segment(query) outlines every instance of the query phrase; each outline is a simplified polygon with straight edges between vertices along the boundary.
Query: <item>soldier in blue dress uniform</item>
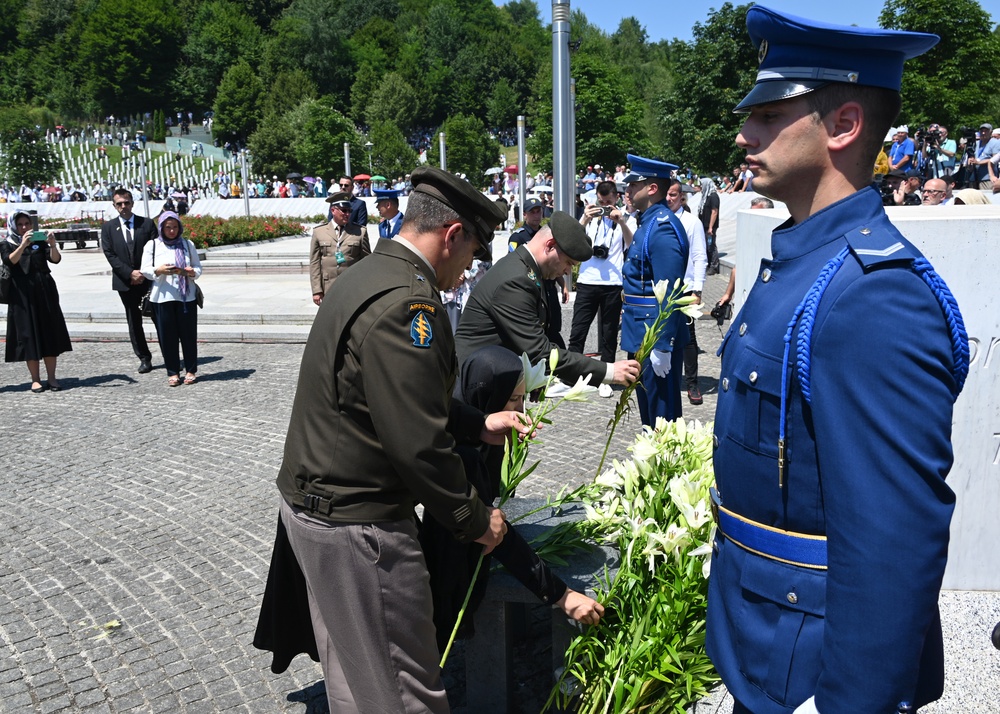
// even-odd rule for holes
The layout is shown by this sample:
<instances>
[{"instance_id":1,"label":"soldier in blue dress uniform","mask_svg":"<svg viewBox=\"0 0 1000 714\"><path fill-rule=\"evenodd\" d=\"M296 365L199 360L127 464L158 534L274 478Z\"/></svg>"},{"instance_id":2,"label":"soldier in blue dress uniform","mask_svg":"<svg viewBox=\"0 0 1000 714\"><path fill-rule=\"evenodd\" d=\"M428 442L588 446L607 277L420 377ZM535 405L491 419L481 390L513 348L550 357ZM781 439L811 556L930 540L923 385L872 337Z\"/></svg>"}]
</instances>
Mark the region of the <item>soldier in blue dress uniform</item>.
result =
<instances>
[{"instance_id":1,"label":"soldier in blue dress uniform","mask_svg":"<svg viewBox=\"0 0 1000 714\"><path fill-rule=\"evenodd\" d=\"M399 191L387 189L375 189L374 193L376 197L376 207L382 219L378 225L379 237L391 239L398 234L403 222L404 215L399 209Z\"/></svg>"},{"instance_id":2,"label":"soldier in blue dress uniform","mask_svg":"<svg viewBox=\"0 0 1000 714\"><path fill-rule=\"evenodd\" d=\"M621 335L622 348L632 358L642 342L647 324L651 325L659 313L659 305L653 293L653 286L664 279L672 287L675 280L684 278L688 259L689 243L681 222L666 204L666 195L672 173L678 169L676 165L627 154L631 170L624 180L630 201L639 214L632 242L625 256L623 268L623 311ZM653 425L657 416L671 420L681 416L681 374L683 362L683 349L689 338L686 316L677 312L668 321L649 359L642 365L641 386L636 393L642 424Z\"/></svg>"},{"instance_id":3,"label":"soldier in blue dress uniform","mask_svg":"<svg viewBox=\"0 0 1000 714\"><path fill-rule=\"evenodd\" d=\"M944 676L942 638L937 602L946 560L954 494L944 482L953 462L951 439L952 408L968 374L968 344L958 305L926 259L888 221L870 173L882 139L898 112L903 61L931 49L939 38L927 34L823 25L753 6L746 21L761 62L756 85L735 110L749 114L737 138L754 176L754 190L785 203L792 217L772 233L772 259L762 261L754 286L721 347L722 365L715 429L716 513L718 529L710 574L707 649L736 703L735 712L816 714L909 712L941 696Z\"/></svg>"}]
</instances>

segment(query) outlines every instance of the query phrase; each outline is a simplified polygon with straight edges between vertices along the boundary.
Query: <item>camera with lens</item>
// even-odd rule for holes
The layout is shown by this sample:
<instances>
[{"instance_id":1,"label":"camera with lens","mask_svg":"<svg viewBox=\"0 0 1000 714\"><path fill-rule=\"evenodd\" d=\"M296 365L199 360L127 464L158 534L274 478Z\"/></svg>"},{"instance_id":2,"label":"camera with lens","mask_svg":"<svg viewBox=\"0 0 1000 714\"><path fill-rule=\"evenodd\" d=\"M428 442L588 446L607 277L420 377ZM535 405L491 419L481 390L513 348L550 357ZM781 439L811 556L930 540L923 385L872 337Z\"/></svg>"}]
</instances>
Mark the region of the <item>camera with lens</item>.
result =
<instances>
[{"instance_id":1,"label":"camera with lens","mask_svg":"<svg viewBox=\"0 0 1000 714\"><path fill-rule=\"evenodd\" d=\"M712 318L716 320L719 327L721 328L724 322L732 318L733 308L731 301L724 304L719 303L714 306L710 313Z\"/></svg>"},{"instance_id":2,"label":"camera with lens","mask_svg":"<svg viewBox=\"0 0 1000 714\"><path fill-rule=\"evenodd\" d=\"M593 254L595 258L603 259L607 259L609 256L609 247L601 245L596 245L593 249Z\"/></svg>"}]
</instances>

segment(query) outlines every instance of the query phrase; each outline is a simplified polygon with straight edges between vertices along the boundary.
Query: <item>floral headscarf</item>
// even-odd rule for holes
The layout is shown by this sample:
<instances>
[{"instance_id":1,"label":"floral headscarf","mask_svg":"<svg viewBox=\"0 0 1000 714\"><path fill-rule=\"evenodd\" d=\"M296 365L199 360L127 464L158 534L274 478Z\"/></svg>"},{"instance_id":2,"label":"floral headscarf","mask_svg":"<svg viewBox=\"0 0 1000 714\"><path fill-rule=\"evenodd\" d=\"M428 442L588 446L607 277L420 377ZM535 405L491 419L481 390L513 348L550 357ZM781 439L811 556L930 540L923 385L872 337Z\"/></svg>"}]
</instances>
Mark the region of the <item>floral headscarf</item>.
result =
<instances>
[{"instance_id":1,"label":"floral headscarf","mask_svg":"<svg viewBox=\"0 0 1000 714\"><path fill-rule=\"evenodd\" d=\"M186 242L183 238L183 226L178 215L174 212L170 211L163 211L158 218L158 226L160 238L166 247L173 249L174 257L174 264L180 268L187 267L188 263L187 246ZM163 226L166 221L171 219L175 220L178 223L179 229L177 237L172 240L166 239L163 234ZM183 273L179 277L179 288L182 295L187 296L187 278Z\"/></svg>"}]
</instances>

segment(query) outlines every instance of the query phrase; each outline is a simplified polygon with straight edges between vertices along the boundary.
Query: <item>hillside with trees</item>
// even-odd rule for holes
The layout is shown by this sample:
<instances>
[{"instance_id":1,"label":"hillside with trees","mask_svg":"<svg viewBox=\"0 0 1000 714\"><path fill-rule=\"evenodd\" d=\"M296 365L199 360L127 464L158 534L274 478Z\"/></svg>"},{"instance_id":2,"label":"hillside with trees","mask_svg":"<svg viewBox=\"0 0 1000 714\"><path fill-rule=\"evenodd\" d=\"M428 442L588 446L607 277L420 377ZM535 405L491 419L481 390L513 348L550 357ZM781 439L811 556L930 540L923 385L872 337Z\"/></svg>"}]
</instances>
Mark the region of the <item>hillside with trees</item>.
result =
<instances>
[{"instance_id":1,"label":"hillside with trees","mask_svg":"<svg viewBox=\"0 0 1000 714\"><path fill-rule=\"evenodd\" d=\"M488 0L13 0L0 0L0 103L46 118L35 127L101 125L111 116L128 121L191 112L196 121L214 111L216 140L250 147L257 165L268 173L336 171L347 141L358 166L371 159L373 170L395 175L413 160L406 147L429 149L443 124L480 137L458 137L454 157L479 161L481 137L511 135L516 115L527 115L535 168L551 165L551 35L534 0L513 0L500 7ZM757 57L744 28L746 6L725 2L694 27L692 41L650 41L640 18L625 17L617 28L597 27L579 9L572 12L572 72L577 81L577 159L579 163L621 164L627 151L657 156L703 171L724 171L740 158L732 140L740 122L730 109L754 81ZM1000 119L1000 100L986 83L1000 72L1000 37L976 0L959 0L945 7L918 0L886 0L880 20L884 26L933 31L944 36L938 47L907 66L902 120L914 125L934 120L955 127ZM485 166L454 167L473 176Z\"/></svg>"}]
</instances>

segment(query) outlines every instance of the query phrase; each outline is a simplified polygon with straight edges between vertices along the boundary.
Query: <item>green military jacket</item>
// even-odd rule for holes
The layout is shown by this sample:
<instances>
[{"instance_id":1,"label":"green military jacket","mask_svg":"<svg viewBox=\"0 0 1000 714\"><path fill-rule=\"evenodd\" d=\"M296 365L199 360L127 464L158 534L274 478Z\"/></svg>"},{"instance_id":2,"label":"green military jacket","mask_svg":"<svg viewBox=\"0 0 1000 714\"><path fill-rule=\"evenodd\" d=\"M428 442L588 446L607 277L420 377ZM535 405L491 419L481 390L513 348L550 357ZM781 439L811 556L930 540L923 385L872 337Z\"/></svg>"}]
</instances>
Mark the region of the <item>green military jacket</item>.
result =
<instances>
[{"instance_id":1,"label":"green military jacket","mask_svg":"<svg viewBox=\"0 0 1000 714\"><path fill-rule=\"evenodd\" d=\"M548 323L548 309L542 286L542 277L533 257L526 246L522 245L498 261L475 286L464 308L455 337L458 357L460 364L479 348L490 345L500 345L518 354L526 353L533 364L541 360L547 361L553 346L544 332ZM559 348L559 360L555 375L572 385L581 376L591 375L590 385L597 387L607 374L607 363Z\"/></svg>"},{"instance_id":2,"label":"green military jacket","mask_svg":"<svg viewBox=\"0 0 1000 714\"><path fill-rule=\"evenodd\" d=\"M451 434L477 440L484 423L484 414L451 399L457 369L453 337L431 269L414 253L398 241L380 241L374 253L338 278L319 309L304 350L297 389L277 483L284 499L317 517L333 522L362 523L411 518L416 500L459 537L468 541L479 537L488 529L489 511L468 482Z\"/></svg>"}]
</instances>

